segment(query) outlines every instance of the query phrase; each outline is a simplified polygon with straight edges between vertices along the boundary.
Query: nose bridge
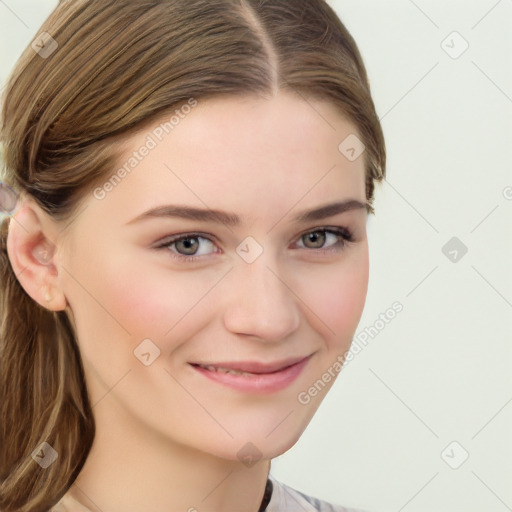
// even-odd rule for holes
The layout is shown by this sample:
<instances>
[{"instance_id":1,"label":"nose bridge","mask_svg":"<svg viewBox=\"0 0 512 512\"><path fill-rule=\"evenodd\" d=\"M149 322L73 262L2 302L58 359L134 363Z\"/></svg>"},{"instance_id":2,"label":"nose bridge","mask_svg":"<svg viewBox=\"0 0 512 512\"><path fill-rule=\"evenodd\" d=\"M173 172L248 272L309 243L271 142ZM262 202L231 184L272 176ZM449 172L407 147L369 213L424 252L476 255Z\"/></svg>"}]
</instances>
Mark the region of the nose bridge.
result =
<instances>
[{"instance_id":1,"label":"nose bridge","mask_svg":"<svg viewBox=\"0 0 512 512\"><path fill-rule=\"evenodd\" d=\"M297 300L278 270L274 259L264 252L252 263L240 260L233 272L233 291L225 311L224 320L226 328L232 332L256 336L263 340L276 341L285 337L298 328L300 321L300 312Z\"/></svg>"}]
</instances>

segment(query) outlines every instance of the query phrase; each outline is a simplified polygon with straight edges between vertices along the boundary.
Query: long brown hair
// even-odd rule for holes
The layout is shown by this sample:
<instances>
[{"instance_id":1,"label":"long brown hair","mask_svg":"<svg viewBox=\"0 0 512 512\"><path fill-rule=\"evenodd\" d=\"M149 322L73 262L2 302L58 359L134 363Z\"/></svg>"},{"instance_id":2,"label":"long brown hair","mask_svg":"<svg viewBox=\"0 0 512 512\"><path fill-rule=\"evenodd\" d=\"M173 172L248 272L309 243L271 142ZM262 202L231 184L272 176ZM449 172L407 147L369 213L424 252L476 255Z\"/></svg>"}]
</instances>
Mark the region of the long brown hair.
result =
<instances>
[{"instance_id":1,"label":"long brown hair","mask_svg":"<svg viewBox=\"0 0 512 512\"><path fill-rule=\"evenodd\" d=\"M385 177L385 145L381 126L372 100L366 70L353 38L325 0L77 0L61 1L37 33L47 33L44 54L28 46L14 68L2 98L1 133L4 179L17 193L31 196L54 220L69 220L77 211L80 201L114 170L119 155L117 141L143 125L156 120L192 98L198 101L222 95L257 95L268 98L278 90L287 90L306 98L328 100L355 125L365 146L366 195L369 213L373 213L374 182ZM0 505L1 511L42 512L51 509L68 490L84 464L94 438L95 427L74 330L66 311L49 312L26 294L13 271L5 248L10 215L1 224L0 281ZM56 462L43 470L30 455L45 441L59 454Z\"/></svg>"}]
</instances>

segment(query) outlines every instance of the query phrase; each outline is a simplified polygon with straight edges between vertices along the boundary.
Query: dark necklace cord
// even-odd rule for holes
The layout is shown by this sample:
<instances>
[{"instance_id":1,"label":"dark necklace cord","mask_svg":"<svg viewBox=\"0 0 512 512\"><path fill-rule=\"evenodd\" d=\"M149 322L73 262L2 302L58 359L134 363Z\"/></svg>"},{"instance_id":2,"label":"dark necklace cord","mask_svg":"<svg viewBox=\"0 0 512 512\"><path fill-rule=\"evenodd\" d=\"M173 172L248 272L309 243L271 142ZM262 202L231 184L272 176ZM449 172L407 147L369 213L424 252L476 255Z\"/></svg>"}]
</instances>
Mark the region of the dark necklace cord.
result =
<instances>
[{"instance_id":1,"label":"dark necklace cord","mask_svg":"<svg viewBox=\"0 0 512 512\"><path fill-rule=\"evenodd\" d=\"M270 502L273 490L273 485L270 479L268 477L266 484L265 490L262 502L258 511L259 512L265 512L269 503Z\"/></svg>"}]
</instances>

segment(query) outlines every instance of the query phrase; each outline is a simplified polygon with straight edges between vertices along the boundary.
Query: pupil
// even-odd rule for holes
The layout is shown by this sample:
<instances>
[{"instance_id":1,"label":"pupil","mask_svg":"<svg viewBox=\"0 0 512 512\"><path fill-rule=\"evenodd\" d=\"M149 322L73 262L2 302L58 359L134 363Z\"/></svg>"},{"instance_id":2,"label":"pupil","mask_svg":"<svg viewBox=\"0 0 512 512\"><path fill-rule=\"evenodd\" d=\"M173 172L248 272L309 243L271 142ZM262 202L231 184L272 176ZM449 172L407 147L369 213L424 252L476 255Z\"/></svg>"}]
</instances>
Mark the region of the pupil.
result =
<instances>
[{"instance_id":1,"label":"pupil","mask_svg":"<svg viewBox=\"0 0 512 512\"><path fill-rule=\"evenodd\" d=\"M309 233L307 236L309 237L310 241L317 244L314 248L322 247L322 246L324 242L325 234L319 236L319 232L312 232L314 233Z\"/></svg>"},{"instance_id":2,"label":"pupil","mask_svg":"<svg viewBox=\"0 0 512 512\"><path fill-rule=\"evenodd\" d=\"M195 252L196 247L193 246L197 246L197 241L196 243L194 238L190 238L182 240L178 242L178 244L182 244L184 247L185 251L192 249L192 252L186 254L192 254L192 256Z\"/></svg>"}]
</instances>

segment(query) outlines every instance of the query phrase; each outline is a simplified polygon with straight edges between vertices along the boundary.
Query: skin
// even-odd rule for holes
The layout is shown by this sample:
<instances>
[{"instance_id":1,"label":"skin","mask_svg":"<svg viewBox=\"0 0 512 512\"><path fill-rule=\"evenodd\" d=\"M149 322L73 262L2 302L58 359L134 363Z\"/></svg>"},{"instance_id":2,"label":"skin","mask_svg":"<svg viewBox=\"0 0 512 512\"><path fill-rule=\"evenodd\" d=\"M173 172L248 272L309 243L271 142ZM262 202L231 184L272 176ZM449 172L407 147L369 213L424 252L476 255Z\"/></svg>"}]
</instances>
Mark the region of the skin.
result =
<instances>
[{"instance_id":1,"label":"skin","mask_svg":"<svg viewBox=\"0 0 512 512\"><path fill-rule=\"evenodd\" d=\"M34 299L50 310L67 310L75 326L97 428L95 441L83 469L66 496L93 510L116 512L165 511L256 512L261 502L271 460L296 444L335 379L305 406L297 400L349 347L363 311L367 291L369 267L365 208L349 211L302 225L291 221L300 211L347 199L366 201L363 156L351 162L337 149L342 140L358 131L328 103L302 99L282 91L270 99L247 97L213 99L202 102L102 200L87 195L80 213L66 229L51 219L27 196L10 224L8 252L21 284ZM187 362L239 360L273 361L313 354L302 374L288 388L271 394L245 393L215 383L194 371ZM149 208L172 203L236 212L243 220L238 227L174 218L157 218L126 224ZM201 232L198 261L184 262L176 258L188 252L179 244L159 250L154 247L171 235ZM137 150L160 121L125 139L120 166ZM134 355L135 348L147 337L160 348L160 356L146 367ZM235 250L247 236L252 236L264 250L253 263L246 263ZM260 451L261 459L250 468L240 461L236 453L249 441ZM329 252L341 238L321 231L327 227L345 227L353 231L354 241ZM315 230L325 237L325 243L309 241L304 232ZM42 262L35 258L34 248L50 255ZM44 298L45 290L53 297L48 303Z\"/></svg>"}]
</instances>

